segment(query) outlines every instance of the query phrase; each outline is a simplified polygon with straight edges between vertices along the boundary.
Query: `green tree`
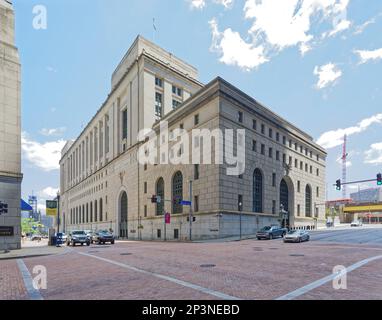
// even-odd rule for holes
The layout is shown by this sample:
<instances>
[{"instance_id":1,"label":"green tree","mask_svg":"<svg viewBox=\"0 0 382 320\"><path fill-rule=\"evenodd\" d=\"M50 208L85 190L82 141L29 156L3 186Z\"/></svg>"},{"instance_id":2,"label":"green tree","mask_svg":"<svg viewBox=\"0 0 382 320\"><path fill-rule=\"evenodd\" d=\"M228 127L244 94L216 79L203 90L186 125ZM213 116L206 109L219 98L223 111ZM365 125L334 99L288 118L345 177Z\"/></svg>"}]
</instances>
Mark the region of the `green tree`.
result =
<instances>
[{"instance_id":1,"label":"green tree","mask_svg":"<svg viewBox=\"0 0 382 320\"><path fill-rule=\"evenodd\" d=\"M37 222L32 218L22 218L21 221L22 232L26 234L35 234L39 232L39 228L43 227L43 225L41 223Z\"/></svg>"}]
</instances>

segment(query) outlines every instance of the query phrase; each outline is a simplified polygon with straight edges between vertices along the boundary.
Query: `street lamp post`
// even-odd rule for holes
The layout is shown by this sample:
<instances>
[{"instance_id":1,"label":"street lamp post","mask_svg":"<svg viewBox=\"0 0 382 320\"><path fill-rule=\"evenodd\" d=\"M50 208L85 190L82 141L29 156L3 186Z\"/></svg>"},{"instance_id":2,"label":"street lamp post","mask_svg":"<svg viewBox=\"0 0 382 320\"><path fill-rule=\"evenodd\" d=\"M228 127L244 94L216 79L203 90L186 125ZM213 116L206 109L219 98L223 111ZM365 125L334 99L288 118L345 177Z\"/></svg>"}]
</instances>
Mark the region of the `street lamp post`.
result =
<instances>
[{"instance_id":1,"label":"street lamp post","mask_svg":"<svg viewBox=\"0 0 382 320\"><path fill-rule=\"evenodd\" d=\"M239 211L240 215L239 213L240 221L240 241L242 238L242 202L239 202Z\"/></svg>"},{"instance_id":2,"label":"street lamp post","mask_svg":"<svg viewBox=\"0 0 382 320\"><path fill-rule=\"evenodd\" d=\"M57 191L57 233L59 233L60 227L60 193L61 192Z\"/></svg>"}]
</instances>

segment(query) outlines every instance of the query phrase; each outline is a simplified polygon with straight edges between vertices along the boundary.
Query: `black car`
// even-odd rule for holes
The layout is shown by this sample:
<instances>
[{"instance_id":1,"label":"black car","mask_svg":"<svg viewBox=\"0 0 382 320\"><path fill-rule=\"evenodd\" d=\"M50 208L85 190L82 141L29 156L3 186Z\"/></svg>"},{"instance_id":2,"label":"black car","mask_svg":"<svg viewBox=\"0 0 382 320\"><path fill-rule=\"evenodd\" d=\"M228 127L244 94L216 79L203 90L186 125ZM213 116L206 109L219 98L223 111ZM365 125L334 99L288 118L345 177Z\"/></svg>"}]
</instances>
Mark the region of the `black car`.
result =
<instances>
[{"instance_id":1,"label":"black car","mask_svg":"<svg viewBox=\"0 0 382 320\"><path fill-rule=\"evenodd\" d=\"M259 231L256 233L257 240L266 239L272 240L273 238L282 237L287 233L287 229L276 226L265 226L267 227L264 227Z\"/></svg>"},{"instance_id":2,"label":"black car","mask_svg":"<svg viewBox=\"0 0 382 320\"><path fill-rule=\"evenodd\" d=\"M101 244L109 243L113 244L115 243L115 239L113 234L107 231L103 230L102 231L98 231L93 234L92 239L92 243L96 243Z\"/></svg>"}]
</instances>

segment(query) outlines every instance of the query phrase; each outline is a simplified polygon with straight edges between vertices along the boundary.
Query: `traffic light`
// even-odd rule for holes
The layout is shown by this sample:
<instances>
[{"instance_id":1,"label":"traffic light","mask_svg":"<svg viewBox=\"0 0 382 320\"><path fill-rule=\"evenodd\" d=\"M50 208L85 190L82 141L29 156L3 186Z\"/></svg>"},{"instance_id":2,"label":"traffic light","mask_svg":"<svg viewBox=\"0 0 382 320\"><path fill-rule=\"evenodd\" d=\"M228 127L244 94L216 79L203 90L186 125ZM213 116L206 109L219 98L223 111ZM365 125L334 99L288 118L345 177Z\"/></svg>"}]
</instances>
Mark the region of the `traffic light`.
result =
<instances>
[{"instance_id":1,"label":"traffic light","mask_svg":"<svg viewBox=\"0 0 382 320\"><path fill-rule=\"evenodd\" d=\"M341 180L340 179L336 181L336 190L341 190Z\"/></svg>"},{"instance_id":2,"label":"traffic light","mask_svg":"<svg viewBox=\"0 0 382 320\"><path fill-rule=\"evenodd\" d=\"M151 203L157 203L157 196L155 195L154 194L151 198Z\"/></svg>"},{"instance_id":3,"label":"traffic light","mask_svg":"<svg viewBox=\"0 0 382 320\"><path fill-rule=\"evenodd\" d=\"M0 215L3 214L7 214L8 212L8 204L7 204L0 202Z\"/></svg>"},{"instance_id":4,"label":"traffic light","mask_svg":"<svg viewBox=\"0 0 382 320\"><path fill-rule=\"evenodd\" d=\"M380 186L382 185L382 174L380 173L378 174L377 175L377 185Z\"/></svg>"}]
</instances>

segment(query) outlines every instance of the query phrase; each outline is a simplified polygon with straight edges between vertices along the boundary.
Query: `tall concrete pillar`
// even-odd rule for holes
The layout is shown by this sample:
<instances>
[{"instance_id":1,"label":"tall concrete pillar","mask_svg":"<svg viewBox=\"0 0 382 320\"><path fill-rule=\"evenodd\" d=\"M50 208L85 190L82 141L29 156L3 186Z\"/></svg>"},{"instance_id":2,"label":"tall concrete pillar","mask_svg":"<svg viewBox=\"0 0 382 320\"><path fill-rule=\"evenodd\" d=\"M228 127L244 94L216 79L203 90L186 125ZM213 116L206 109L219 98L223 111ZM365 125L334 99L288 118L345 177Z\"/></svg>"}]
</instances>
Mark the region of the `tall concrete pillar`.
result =
<instances>
[{"instance_id":1,"label":"tall concrete pillar","mask_svg":"<svg viewBox=\"0 0 382 320\"><path fill-rule=\"evenodd\" d=\"M12 3L6 0L0 0L0 201L4 204L8 205L8 213L0 213L0 250L11 249L19 249L21 246L21 214L20 209L21 187L22 176L21 169L21 104L20 100L21 82L21 67L19 61L18 49L15 46L14 29L14 13Z\"/></svg>"}]
</instances>

